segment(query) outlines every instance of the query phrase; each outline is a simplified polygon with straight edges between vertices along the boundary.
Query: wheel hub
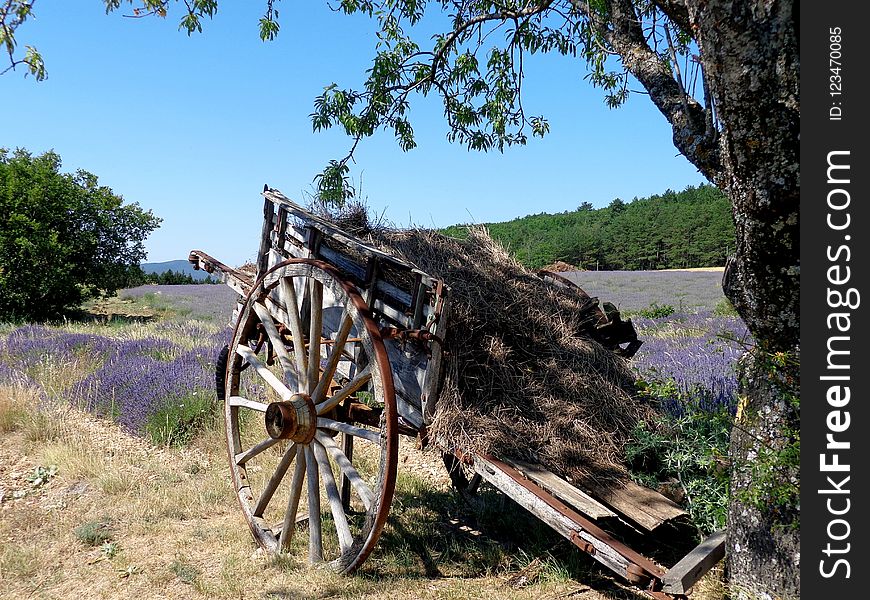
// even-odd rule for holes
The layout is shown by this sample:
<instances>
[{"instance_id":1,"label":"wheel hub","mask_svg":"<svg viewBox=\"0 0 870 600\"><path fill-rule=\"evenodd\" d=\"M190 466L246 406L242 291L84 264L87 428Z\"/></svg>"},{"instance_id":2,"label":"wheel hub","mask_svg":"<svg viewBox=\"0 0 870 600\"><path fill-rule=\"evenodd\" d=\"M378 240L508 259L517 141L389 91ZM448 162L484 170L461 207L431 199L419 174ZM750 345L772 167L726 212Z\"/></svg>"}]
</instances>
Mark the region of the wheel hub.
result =
<instances>
[{"instance_id":1,"label":"wheel hub","mask_svg":"<svg viewBox=\"0 0 870 600\"><path fill-rule=\"evenodd\" d=\"M314 437L317 429L316 424L317 414L312 399L306 394L299 393L293 395L290 400L270 403L265 413L265 428L272 439L287 439L297 443L308 444Z\"/></svg>"}]
</instances>

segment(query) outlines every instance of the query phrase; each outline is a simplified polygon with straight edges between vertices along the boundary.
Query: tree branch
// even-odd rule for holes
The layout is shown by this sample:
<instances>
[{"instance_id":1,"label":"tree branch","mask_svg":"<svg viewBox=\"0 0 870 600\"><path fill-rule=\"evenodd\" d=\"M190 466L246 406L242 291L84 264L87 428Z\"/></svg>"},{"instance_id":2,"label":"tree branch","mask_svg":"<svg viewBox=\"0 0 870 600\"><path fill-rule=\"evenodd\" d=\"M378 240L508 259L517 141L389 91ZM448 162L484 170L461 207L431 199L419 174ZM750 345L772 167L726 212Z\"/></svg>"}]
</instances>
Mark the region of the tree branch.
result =
<instances>
[{"instance_id":1,"label":"tree branch","mask_svg":"<svg viewBox=\"0 0 870 600\"><path fill-rule=\"evenodd\" d=\"M509 19L514 20L521 18L528 17L543 13L550 7L554 0L545 0L539 5L529 6L518 11L508 11L504 10L497 12L477 15L463 22L460 26L456 27L446 37L443 45L436 53L431 63L432 67L431 69L430 78L434 81L436 70L450 49L465 32L469 29L489 21L497 20L504 21Z\"/></svg>"},{"instance_id":2,"label":"tree branch","mask_svg":"<svg viewBox=\"0 0 870 600\"><path fill-rule=\"evenodd\" d=\"M698 102L683 93L670 68L648 44L631 0L608 0L609 22L590 8L586 0L569 0L576 10L585 16L606 42L621 56L623 65L647 90L652 101L672 126L674 143L678 150L692 162L706 178L712 181L720 166L719 150L714 137L707 134L705 111Z\"/></svg>"},{"instance_id":3,"label":"tree branch","mask_svg":"<svg viewBox=\"0 0 870 600\"><path fill-rule=\"evenodd\" d=\"M683 0L653 0L653 5L663 12L670 20L678 26L686 33L692 35L692 30L691 23L687 7Z\"/></svg>"}]
</instances>

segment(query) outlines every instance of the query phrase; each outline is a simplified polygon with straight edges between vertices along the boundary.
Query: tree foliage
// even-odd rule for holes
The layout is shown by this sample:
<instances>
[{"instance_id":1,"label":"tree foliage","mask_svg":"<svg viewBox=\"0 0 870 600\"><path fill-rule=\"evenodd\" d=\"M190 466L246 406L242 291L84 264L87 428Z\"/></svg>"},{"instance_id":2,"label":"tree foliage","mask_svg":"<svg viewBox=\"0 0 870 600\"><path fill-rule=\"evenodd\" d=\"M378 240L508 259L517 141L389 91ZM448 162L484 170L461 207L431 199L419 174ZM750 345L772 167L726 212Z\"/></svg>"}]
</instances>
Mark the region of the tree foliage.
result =
<instances>
[{"instance_id":1,"label":"tree foliage","mask_svg":"<svg viewBox=\"0 0 870 600\"><path fill-rule=\"evenodd\" d=\"M607 207L596 210L584 202L577 210L556 214L536 214L506 222L487 225L491 235L509 249L516 258L530 268L540 268L559 260L587 269L620 270L679 268L722 266L735 247L734 230L727 197L714 186L703 185L696 187L690 186L680 192L668 190L662 194L634 200L628 203L614 201ZM451 235L462 235L462 226L453 226L445 231Z\"/></svg>"},{"instance_id":2,"label":"tree foliage","mask_svg":"<svg viewBox=\"0 0 870 600\"><path fill-rule=\"evenodd\" d=\"M0 319L42 320L56 317L90 297L111 292L126 286L145 255L143 243L148 234L158 227L160 219L135 204L127 204L108 187L99 185L97 176L82 170L72 174L61 173L61 159L54 151L35 156L21 149L11 152L0 149L0 246Z\"/></svg>"},{"instance_id":3,"label":"tree foliage","mask_svg":"<svg viewBox=\"0 0 870 600\"><path fill-rule=\"evenodd\" d=\"M0 5L0 45L9 57L9 64L6 68L0 71L0 75L15 69L20 65L25 68L25 73L32 75L40 82L47 77L43 60L39 52L32 46L26 46L23 57L18 51L18 46L16 38L16 30L32 16L33 7L37 0L4 0Z\"/></svg>"},{"instance_id":4,"label":"tree foliage","mask_svg":"<svg viewBox=\"0 0 870 600\"><path fill-rule=\"evenodd\" d=\"M148 284L161 285L188 285L211 284L217 284L221 283L209 275L203 278L195 278L190 273L186 273L181 270L177 271L170 269L158 273L152 272L147 273L142 270L141 267L137 267L127 283L127 287L131 287Z\"/></svg>"}]
</instances>

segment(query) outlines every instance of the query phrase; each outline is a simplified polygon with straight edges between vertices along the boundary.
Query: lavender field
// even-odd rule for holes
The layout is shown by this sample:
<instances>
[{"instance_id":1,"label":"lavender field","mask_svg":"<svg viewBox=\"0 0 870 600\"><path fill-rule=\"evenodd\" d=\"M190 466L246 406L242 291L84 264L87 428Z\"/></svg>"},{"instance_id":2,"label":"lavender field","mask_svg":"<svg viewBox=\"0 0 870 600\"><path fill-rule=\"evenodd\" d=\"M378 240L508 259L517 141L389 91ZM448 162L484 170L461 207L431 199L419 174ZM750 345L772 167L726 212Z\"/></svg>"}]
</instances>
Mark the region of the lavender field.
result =
<instances>
[{"instance_id":1,"label":"lavender field","mask_svg":"<svg viewBox=\"0 0 870 600\"><path fill-rule=\"evenodd\" d=\"M122 324L68 323L62 326L30 325L4 328L6 332L0 339L0 386L26 386L36 390L41 401L57 405L69 405L115 421L129 431L148 437L156 443L182 444L190 440L199 425L215 418L214 359L230 335L228 323L237 296L228 287L219 285L188 285L184 286L146 286L121 292L120 297L145 299L148 306L168 309L166 318L145 323Z\"/></svg>"},{"instance_id":2,"label":"lavender field","mask_svg":"<svg viewBox=\"0 0 870 600\"><path fill-rule=\"evenodd\" d=\"M213 392L213 359L228 337L227 325L237 296L224 285L149 286L122 291L120 297L146 299L150 304L172 308L169 319L122 328L80 324L61 327L27 326L10 329L0 340L0 384L18 383L39 387L41 394L117 420L129 429L143 434L150 420L170 406L187 403L201 407L196 397L209 398ZM739 317L717 315L713 310L723 302L718 272L583 272L569 275L593 295L616 304L632 318L644 343L633 362L639 376L646 381L672 381L681 393L698 397L704 407L732 406L736 384L734 365L749 337ZM684 309L659 318L646 318L637 314L652 305L673 305L676 297ZM62 374L71 369L82 375L76 381ZM680 412L679 399L674 397L669 404L669 409Z\"/></svg>"},{"instance_id":3,"label":"lavender field","mask_svg":"<svg viewBox=\"0 0 870 600\"><path fill-rule=\"evenodd\" d=\"M671 305L679 312L691 313L701 311L713 311L725 300L721 287L722 271L577 271L561 273L565 277L578 284L591 295L613 303L623 312L632 313L646 308L654 304L661 305Z\"/></svg>"}]
</instances>

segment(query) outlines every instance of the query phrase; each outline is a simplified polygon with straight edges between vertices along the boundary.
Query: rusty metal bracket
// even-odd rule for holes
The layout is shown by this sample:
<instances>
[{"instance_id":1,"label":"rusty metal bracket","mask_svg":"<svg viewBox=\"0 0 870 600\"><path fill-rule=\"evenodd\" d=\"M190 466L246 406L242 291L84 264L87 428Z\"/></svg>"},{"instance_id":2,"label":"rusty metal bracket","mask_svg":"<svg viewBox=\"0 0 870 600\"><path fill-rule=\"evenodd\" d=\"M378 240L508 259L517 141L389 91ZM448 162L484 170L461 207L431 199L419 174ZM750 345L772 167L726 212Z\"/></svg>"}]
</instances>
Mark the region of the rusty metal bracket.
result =
<instances>
[{"instance_id":1,"label":"rusty metal bracket","mask_svg":"<svg viewBox=\"0 0 870 600\"><path fill-rule=\"evenodd\" d=\"M438 336L425 329L415 329L413 330L403 329L396 327L388 326L380 329L381 336L385 340L396 340L404 347L406 343L411 342L423 347L429 355L429 343L435 343L443 347L444 341Z\"/></svg>"}]
</instances>

